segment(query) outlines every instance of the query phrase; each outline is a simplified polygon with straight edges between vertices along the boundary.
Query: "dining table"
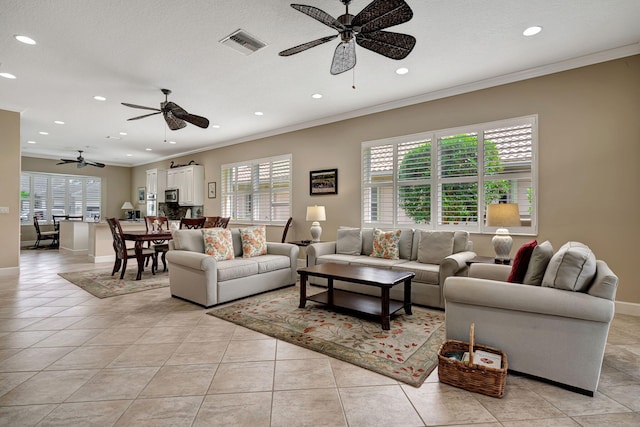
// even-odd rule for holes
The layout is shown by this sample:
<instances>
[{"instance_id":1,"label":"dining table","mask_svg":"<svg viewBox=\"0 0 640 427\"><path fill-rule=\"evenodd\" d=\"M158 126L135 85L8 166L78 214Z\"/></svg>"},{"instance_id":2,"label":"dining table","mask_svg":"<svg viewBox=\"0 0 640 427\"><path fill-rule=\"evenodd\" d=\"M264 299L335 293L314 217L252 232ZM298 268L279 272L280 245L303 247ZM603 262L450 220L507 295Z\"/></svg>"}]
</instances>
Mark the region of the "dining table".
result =
<instances>
[{"instance_id":1,"label":"dining table","mask_svg":"<svg viewBox=\"0 0 640 427\"><path fill-rule=\"evenodd\" d=\"M126 241L133 241L135 245L134 247L138 266L136 280L141 280L142 274L144 270L144 265L143 246L145 242L152 242L167 241L172 239L172 235L170 230L149 231L141 230L134 230L130 231L123 231L122 238Z\"/></svg>"}]
</instances>

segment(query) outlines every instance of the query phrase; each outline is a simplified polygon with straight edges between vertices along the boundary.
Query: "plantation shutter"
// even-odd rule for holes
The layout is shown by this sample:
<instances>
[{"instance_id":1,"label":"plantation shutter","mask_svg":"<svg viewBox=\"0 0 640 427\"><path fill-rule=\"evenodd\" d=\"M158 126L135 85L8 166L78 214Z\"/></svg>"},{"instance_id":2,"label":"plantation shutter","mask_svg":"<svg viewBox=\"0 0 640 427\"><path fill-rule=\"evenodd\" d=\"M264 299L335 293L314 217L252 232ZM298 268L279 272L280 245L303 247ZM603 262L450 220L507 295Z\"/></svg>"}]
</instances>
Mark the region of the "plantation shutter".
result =
<instances>
[{"instance_id":1,"label":"plantation shutter","mask_svg":"<svg viewBox=\"0 0 640 427\"><path fill-rule=\"evenodd\" d=\"M394 220L393 216L395 208L394 195L394 149L393 145L381 145L363 148L363 220L365 224L374 224L378 225L389 224L393 224Z\"/></svg>"},{"instance_id":2,"label":"plantation shutter","mask_svg":"<svg viewBox=\"0 0 640 427\"><path fill-rule=\"evenodd\" d=\"M399 143L397 149L398 177L397 175L398 189L397 218L396 223L399 225L428 224L431 220L431 140L426 141Z\"/></svg>"}]
</instances>

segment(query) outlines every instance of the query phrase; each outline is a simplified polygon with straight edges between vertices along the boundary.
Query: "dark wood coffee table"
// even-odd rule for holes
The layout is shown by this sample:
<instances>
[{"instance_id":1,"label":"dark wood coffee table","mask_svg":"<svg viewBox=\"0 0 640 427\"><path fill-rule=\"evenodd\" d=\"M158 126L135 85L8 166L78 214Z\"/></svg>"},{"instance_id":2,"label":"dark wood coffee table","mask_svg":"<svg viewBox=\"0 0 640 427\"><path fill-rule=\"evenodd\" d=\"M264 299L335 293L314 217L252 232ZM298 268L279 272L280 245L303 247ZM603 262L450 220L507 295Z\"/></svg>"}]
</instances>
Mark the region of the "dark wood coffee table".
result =
<instances>
[{"instance_id":1,"label":"dark wood coffee table","mask_svg":"<svg viewBox=\"0 0 640 427\"><path fill-rule=\"evenodd\" d=\"M411 302L411 280L416 275L412 272L397 271L371 267L331 263L327 263L304 268L297 270L300 275L300 308L304 308L307 300L325 304L331 307L341 308L380 317L383 330L390 330L390 315L403 308L406 314L412 315ZM381 297L377 297L348 291L333 289L333 280L341 280L381 288ZM326 278L328 282L328 291L308 297L306 295L307 276ZM390 289L397 284L404 282L404 301L391 300L389 296Z\"/></svg>"}]
</instances>

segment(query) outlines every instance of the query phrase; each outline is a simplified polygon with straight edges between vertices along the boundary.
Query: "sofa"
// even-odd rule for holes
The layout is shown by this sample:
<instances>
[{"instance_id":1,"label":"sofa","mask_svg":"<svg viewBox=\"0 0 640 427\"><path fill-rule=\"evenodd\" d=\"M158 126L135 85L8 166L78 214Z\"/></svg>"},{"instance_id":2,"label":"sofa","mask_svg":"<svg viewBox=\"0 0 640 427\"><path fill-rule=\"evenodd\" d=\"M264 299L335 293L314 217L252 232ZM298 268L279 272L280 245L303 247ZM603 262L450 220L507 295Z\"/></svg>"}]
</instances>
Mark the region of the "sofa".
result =
<instances>
[{"instance_id":1,"label":"sofa","mask_svg":"<svg viewBox=\"0 0 640 427\"><path fill-rule=\"evenodd\" d=\"M428 231L416 229L382 230L367 228L355 228L341 227L337 232L336 241L313 243L307 248L307 262L309 266L325 263L337 263L376 267L402 271L415 272L411 292L412 303L437 308L445 308L442 288L446 278L450 276L466 276L468 271L467 261L475 257L475 253L470 250L471 244L467 231ZM374 295L380 290L368 286L336 280L334 284L334 288ZM391 233L397 237L396 242L397 253L389 255L386 247L380 247L377 243L381 234L387 236ZM390 295L392 299L403 300L403 284L392 287ZM309 283L326 287L326 279L311 277Z\"/></svg>"},{"instance_id":2,"label":"sofa","mask_svg":"<svg viewBox=\"0 0 640 427\"><path fill-rule=\"evenodd\" d=\"M591 397L597 388L610 324L614 316L614 303L618 279L605 262L597 259L587 246L570 241L554 254L548 241L546 252L544 257L534 251L527 266L527 270L536 269L523 283L507 281L513 269L509 266L490 264L472 264L468 277L448 277L444 286L446 313L446 334L448 339L468 341L470 324L474 322L476 342L503 350L507 354L510 370L553 382Z\"/></svg>"},{"instance_id":3,"label":"sofa","mask_svg":"<svg viewBox=\"0 0 640 427\"><path fill-rule=\"evenodd\" d=\"M207 308L219 304L255 294L295 284L297 279L297 258L299 249L295 244L266 242L266 253L257 256L243 257L243 242L239 229L227 229L232 245L228 259L221 260L205 253L205 240L202 233L207 230L226 230L224 229L182 229L173 231L166 258L169 266L170 289L172 296L192 302Z\"/></svg>"}]
</instances>

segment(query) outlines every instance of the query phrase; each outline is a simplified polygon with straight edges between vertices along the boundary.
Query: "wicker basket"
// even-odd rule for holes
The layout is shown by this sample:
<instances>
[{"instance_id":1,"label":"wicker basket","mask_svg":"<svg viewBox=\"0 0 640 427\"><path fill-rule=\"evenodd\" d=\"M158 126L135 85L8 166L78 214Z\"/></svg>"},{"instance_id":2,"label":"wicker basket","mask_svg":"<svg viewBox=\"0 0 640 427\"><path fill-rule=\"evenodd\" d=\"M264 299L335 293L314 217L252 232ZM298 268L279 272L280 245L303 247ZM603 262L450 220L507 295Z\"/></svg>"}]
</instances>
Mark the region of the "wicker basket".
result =
<instances>
[{"instance_id":1,"label":"wicker basket","mask_svg":"<svg viewBox=\"0 0 640 427\"><path fill-rule=\"evenodd\" d=\"M504 395L508 365L506 354L500 350L492 347L481 345L474 345L474 324L472 323L470 329L470 342L466 342L454 340L447 340L441 346L438 352L438 375L441 382L461 388L466 390L500 398ZM502 359L502 365L499 369L482 366L473 363L473 353L476 349L496 354L501 355ZM452 351L469 352L469 362L464 362L443 356L447 353Z\"/></svg>"}]
</instances>

